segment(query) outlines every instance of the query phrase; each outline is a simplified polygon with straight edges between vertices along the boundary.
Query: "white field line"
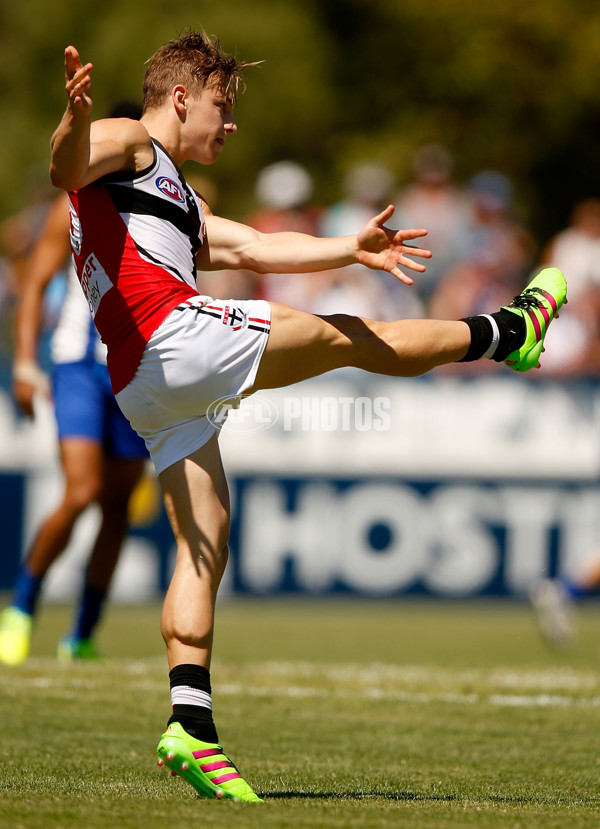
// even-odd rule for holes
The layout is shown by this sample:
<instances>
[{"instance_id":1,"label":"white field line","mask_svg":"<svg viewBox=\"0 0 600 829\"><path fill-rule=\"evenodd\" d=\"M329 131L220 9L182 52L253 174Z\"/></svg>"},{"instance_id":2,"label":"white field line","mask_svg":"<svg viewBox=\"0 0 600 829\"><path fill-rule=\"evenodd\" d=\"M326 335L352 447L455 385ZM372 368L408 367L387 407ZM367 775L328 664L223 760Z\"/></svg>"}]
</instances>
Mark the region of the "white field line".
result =
<instances>
[{"instance_id":1,"label":"white field line","mask_svg":"<svg viewBox=\"0 0 600 829\"><path fill-rule=\"evenodd\" d=\"M251 663L241 668L233 681L226 680L231 668L217 664L213 671L213 695L218 696L249 696L265 698L349 698L412 704L488 705L508 707L600 708L600 674L567 668L539 670L493 669L444 669L376 663L369 665L343 663L336 665L306 662L273 661L264 663ZM0 675L0 690L9 696L21 694L26 688L36 692L49 692L66 699L76 698L87 691L102 691L109 673L126 689L143 693L168 693L168 680L161 673L155 660L118 661L103 663L102 672L73 676L49 659L32 659L27 665L34 673L15 682L9 671Z\"/></svg>"},{"instance_id":2,"label":"white field line","mask_svg":"<svg viewBox=\"0 0 600 829\"><path fill-rule=\"evenodd\" d=\"M286 685L274 687L258 686L249 686L234 683L223 685L215 684L213 692L224 695L237 696L311 698L357 698L418 704L446 704L471 705L488 704L507 707L547 707L596 708L600 707L600 696L582 698L572 696L544 694L530 695L498 694L485 695L474 693L455 693L449 692L437 693L399 691L390 691L379 688L369 688L354 690L340 688L328 689L314 687Z\"/></svg>"},{"instance_id":3,"label":"white field line","mask_svg":"<svg viewBox=\"0 0 600 829\"><path fill-rule=\"evenodd\" d=\"M584 672L566 667L538 670L522 670L502 668L484 669L448 669L433 667L376 663L370 665L345 663L337 665L326 665L310 662L278 662L261 663L260 669L265 675L287 677L317 678L338 683L378 684L382 683L408 685L482 684L504 688L547 690L559 689L576 691L593 690L600 692L600 676L597 671Z\"/></svg>"}]
</instances>

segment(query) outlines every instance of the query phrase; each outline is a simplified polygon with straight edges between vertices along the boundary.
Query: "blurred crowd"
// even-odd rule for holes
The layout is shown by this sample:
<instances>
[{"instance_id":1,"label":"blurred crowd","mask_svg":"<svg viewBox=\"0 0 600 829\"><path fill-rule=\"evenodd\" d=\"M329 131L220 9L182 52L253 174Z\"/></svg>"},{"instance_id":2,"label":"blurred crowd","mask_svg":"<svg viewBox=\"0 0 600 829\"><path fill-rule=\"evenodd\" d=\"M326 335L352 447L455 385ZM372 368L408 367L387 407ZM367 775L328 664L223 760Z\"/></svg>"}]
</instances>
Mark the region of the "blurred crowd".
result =
<instances>
[{"instance_id":1,"label":"blurred crowd","mask_svg":"<svg viewBox=\"0 0 600 829\"><path fill-rule=\"evenodd\" d=\"M550 330L542 363L544 377L595 376L600 366L600 196L576 204L569 224L543 247L522 220L514 184L501 170L482 170L465 182L455 180L452 155L440 144L427 144L414 152L410 180L399 184L390 169L368 159L348 169L339 187L340 199L331 205L316 205L313 180L307 170L293 160L278 161L259 172L254 188L256 208L242 220L262 231L294 230L322 236L353 234L389 203L396 205L390 227L427 228L428 236L419 243L433 251L425 274L413 274L416 283L409 288L385 273L377 273L357 265L331 272L307 275L259 275L248 272L199 273L199 291L220 298L266 298L319 314L346 313L377 319L420 317L456 319L507 303L543 264L562 268L569 283L569 303L561 325ZM11 321L14 304L23 277L28 255L54 194L41 188L26 210L0 224L0 364L9 364L12 346ZM52 328L61 299L62 282L60 273L48 293L45 328ZM445 372L482 373L493 368L484 361L444 368ZM191 181L210 203L219 196L207 180Z\"/></svg>"}]
</instances>

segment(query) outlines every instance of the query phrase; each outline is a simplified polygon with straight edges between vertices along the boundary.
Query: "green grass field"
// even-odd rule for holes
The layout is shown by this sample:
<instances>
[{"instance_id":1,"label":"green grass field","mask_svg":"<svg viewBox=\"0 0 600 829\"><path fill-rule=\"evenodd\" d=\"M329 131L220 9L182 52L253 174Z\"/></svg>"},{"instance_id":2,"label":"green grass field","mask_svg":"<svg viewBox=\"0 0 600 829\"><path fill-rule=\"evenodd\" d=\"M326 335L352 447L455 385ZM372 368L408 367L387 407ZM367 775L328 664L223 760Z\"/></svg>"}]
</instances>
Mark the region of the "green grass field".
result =
<instances>
[{"instance_id":1,"label":"green grass field","mask_svg":"<svg viewBox=\"0 0 600 829\"><path fill-rule=\"evenodd\" d=\"M31 829L190 827L373 829L419 825L420 829L448 827L600 827L600 607L594 603L578 611L578 640L569 652L554 654L540 642L528 606L515 603L475 603L228 600L219 605L213 683L215 714L223 744L265 803L251 804L199 800L189 786L156 766L154 748L170 711L166 663L158 630L159 606L110 609L98 640L107 658L102 664L60 666L53 657L56 642L68 623L70 610L53 606L42 608L35 634L32 657L23 667L0 669L1 755L0 827Z\"/></svg>"}]
</instances>

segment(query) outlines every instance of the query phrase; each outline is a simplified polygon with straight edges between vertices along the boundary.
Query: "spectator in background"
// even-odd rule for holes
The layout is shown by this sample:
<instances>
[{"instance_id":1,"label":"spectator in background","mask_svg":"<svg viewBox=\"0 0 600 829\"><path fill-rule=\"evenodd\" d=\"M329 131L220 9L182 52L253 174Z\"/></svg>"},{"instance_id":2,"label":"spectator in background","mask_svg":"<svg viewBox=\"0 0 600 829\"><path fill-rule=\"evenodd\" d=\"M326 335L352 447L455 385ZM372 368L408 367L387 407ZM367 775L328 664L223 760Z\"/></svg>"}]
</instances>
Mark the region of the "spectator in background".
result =
<instances>
[{"instance_id":1,"label":"spectator in background","mask_svg":"<svg viewBox=\"0 0 600 829\"><path fill-rule=\"evenodd\" d=\"M570 286L568 313L557 336L555 331L546 345L545 369L557 376L572 376L576 374L597 374L600 366L600 198L588 198L578 203L573 210L569 226L560 232L549 242L541 257L541 265L556 265L569 274Z\"/></svg>"},{"instance_id":2,"label":"spectator in background","mask_svg":"<svg viewBox=\"0 0 600 829\"><path fill-rule=\"evenodd\" d=\"M246 223L260 232L268 233L290 231L316 235L318 228L318 212L311 204L314 187L312 178L306 169L296 161L284 160L269 165L260 172L255 183L255 195L259 208L244 219ZM312 275L298 280L295 276L275 277L271 274L265 274L258 277L254 276L255 289L252 296L292 305L302 310L309 310L312 306L315 294L318 289L318 279Z\"/></svg>"},{"instance_id":3,"label":"spectator in background","mask_svg":"<svg viewBox=\"0 0 600 829\"><path fill-rule=\"evenodd\" d=\"M422 307L415 292L406 292L398 289L397 285L391 283L384 273L375 272L361 266L354 266L318 276L320 289L311 308L307 309L313 312L326 314L334 311L381 319L394 319L422 316ZM323 211L319 227L319 234L324 237L348 235L358 233L373 214L379 212L389 204L394 185L394 176L386 166L375 162L365 161L350 167L343 179L343 198Z\"/></svg>"},{"instance_id":4,"label":"spectator in background","mask_svg":"<svg viewBox=\"0 0 600 829\"><path fill-rule=\"evenodd\" d=\"M523 281L531 269L535 255L535 246L531 233L515 218L515 205L514 188L510 179L501 172L493 170L485 170L472 177L468 182L466 191L470 201L470 215L467 230L467 242L464 256L469 260L481 261L487 256L502 263L508 272Z\"/></svg>"},{"instance_id":5,"label":"spectator in background","mask_svg":"<svg viewBox=\"0 0 600 829\"><path fill-rule=\"evenodd\" d=\"M23 662L29 654L33 623L45 576L67 545L77 518L91 504L97 500L101 510L101 524L93 544L73 628L59 643L58 654L63 661L98 657L92 637L101 616L127 527L129 499L142 473L147 455L144 443L132 429L118 407L111 390L106 363L106 349L99 339L82 290L72 265L68 269L67 292L58 324L52 339L53 390L62 469L66 486L60 504L42 524L20 569L12 602L0 616L0 663L13 665ZM57 271L65 268L70 257L68 196L64 193L53 203L24 273L16 314L16 344L13 368L13 394L26 415L33 418L35 394L49 392L47 378L37 364L37 350L45 291ZM135 105L119 105L112 114L139 117L140 109Z\"/></svg>"},{"instance_id":6,"label":"spectator in background","mask_svg":"<svg viewBox=\"0 0 600 829\"><path fill-rule=\"evenodd\" d=\"M344 198L323 212L320 223L321 235L325 237L354 234L363 227L370 217L387 206L394 186L394 176L386 166L373 162L364 162L352 166L347 172L343 181Z\"/></svg>"},{"instance_id":7,"label":"spectator in background","mask_svg":"<svg viewBox=\"0 0 600 829\"><path fill-rule=\"evenodd\" d=\"M284 160L269 165L260 172L255 183L255 195L261 207L249 217L252 221L252 226L261 232L270 233L291 230L313 235L318 221L315 210L310 205L314 187L312 178L306 169L294 161Z\"/></svg>"},{"instance_id":8,"label":"spectator in background","mask_svg":"<svg viewBox=\"0 0 600 829\"><path fill-rule=\"evenodd\" d=\"M469 203L464 193L453 181L453 158L444 146L433 143L422 146L415 152L412 165L413 181L401 191L396 201L398 219L405 227L426 227L428 231L428 245L433 255L426 272L414 285L427 309L434 292L447 271L452 265L466 256L469 221Z\"/></svg>"}]
</instances>

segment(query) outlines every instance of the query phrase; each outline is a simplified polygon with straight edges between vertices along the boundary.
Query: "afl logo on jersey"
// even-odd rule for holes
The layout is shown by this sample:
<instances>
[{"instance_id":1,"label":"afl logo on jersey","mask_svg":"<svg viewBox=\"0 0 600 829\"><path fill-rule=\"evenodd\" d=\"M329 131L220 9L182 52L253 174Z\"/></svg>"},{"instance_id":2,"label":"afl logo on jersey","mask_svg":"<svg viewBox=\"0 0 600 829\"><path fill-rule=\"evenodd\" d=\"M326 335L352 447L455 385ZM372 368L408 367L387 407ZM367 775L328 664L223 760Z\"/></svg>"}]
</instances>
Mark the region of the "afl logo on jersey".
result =
<instances>
[{"instance_id":1,"label":"afl logo on jersey","mask_svg":"<svg viewBox=\"0 0 600 829\"><path fill-rule=\"evenodd\" d=\"M182 204L186 202L180 186L171 179L165 176L161 176L156 179L156 185L159 190L174 200Z\"/></svg>"}]
</instances>

